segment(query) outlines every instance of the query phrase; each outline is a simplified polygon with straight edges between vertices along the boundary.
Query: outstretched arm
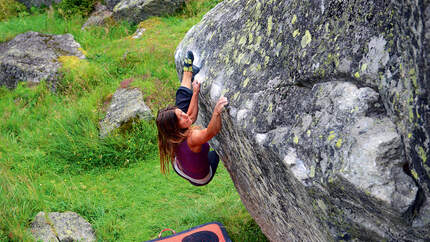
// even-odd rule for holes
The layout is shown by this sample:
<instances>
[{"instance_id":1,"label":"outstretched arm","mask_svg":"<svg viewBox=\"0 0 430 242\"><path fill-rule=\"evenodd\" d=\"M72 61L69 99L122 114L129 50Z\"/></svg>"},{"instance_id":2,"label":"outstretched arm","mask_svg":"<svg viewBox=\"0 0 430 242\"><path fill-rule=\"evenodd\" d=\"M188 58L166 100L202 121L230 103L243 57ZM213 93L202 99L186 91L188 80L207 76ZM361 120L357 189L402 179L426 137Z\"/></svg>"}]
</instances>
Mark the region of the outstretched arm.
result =
<instances>
[{"instance_id":1,"label":"outstretched arm","mask_svg":"<svg viewBox=\"0 0 430 242\"><path fill-rule=\"evenodd\" d=\"M197 80L192 84L193 86L193 93L188 110L187 114L188 114L193 123L197 120L198 110L198 99L200 88L200 84Z\"/></svg>"},{"instance_id":2,"label":"outstretched arm","mask_svg":"<svg viewBox=\"0 0 430 242\"><path fill-rule=\"evenodd\" d=\"M199 150L201 145L207 142L217 134L220 130L222 126L221 117L221 113L224 107L224 106L228 104L227 98L223 97L221 97L218 101L214 109L211 120L207 128L202 130L193 130L189 139L188 140L188 144L191 150Z\"/></svg>"}]
</instances>

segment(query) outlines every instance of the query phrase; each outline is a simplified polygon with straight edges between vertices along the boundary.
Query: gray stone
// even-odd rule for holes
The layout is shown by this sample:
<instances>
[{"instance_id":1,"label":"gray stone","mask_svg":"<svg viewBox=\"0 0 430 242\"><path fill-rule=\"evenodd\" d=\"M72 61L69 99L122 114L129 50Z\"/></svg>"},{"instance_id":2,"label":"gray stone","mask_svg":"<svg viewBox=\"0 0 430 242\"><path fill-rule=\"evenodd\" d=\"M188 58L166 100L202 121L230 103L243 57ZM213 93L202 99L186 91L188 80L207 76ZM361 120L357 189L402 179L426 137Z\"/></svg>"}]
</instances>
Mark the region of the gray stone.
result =
<instances>
[{"instance_id":1,"label":"gray stone","mask_svg":"<svg viewBox=\"0 0 430 242\"><path fill-rule=\"evenodd\" d=\"M419 5L397 1L294 1L225 0L204 16L201 22L191 29L177 48L175 55L178 76L181 77L182 62L187 50L194 51L196 66L204 64L197 77L204 80L200 90L199 117L202 126L207 125L216 102L220 96L226 96L230 102L223 115L223 129L210 143L220 155L247 209L271 241L327 241L352 239L358 241L429 241L430 223L424 219L429 213L421 201L430 197L429 139L430 135L430 90L428 58L429 40L427 33L430 9L428 1Z\"/></svg>"},{"instance_id":2,"label":"gray stone","mask_svg":"<svg viewBox=\"0 0 430 242\"><path fill-rule=\"evenodd\" d=\"M420 212L418 216L414 219L413 223L413 227L422 227L427 225L430 224L430 201L428 198L424 203L420 210Z\"/></svg>"},{"instance_id":3,"label":"gray stone","mask_svg":"<svg viewBox=\"0 0 430 242\"><path fill-rule=\"evenodd\" d=\"M161 16L171 14L178 10L185 2L185 0L123 0L114 6L113 13L114 19L125 20L135 23L138 23L152 16Z\"/></svg>"},{"instance_id":4,"label":"gray stone","mask_svg":"<svg viewBox=\"0 0 430 242\"><path fill-rule=\"evenodd\" d=\"M95 7L95 10L84 24L81 29L84 29L90 26L99 26L103 25L107 23L110 18L111 20L112 13L107 7L99 3L97 3Z\"/></svg>"},{"instance_id":5,"label":"gray stone","mask_svg":"<svg viewBox=\"0 0 430 242\"><path fill-rule=\"evenodd\" d=\"M100 136L104 137L108 135L114 130L120 127L121 125L126 123L135 119L145 120L149 120L153 118L151 111L146 105L143 100L143 95L141 91L137 88L119 88L113 95L113 96L105 117L100 123Z\"/></svg>"},{"instance_id":6,"label":"gray stone","mask_svg":"<svg viewBox=\"0 0 430 242\"><path fill-rule=\"evenodd\" d=\"M50 6L55 3L57 4L61 2L61 0L16 0L26 6L28 8L35 7Z\"/></svg>"},{"instance_id":7,"label":"gray stone","mask_svg":"<svg viewBox=\"0 0 430 242\"><path fill-rule=\"evenodd\" d=\"M112 11L116 5L120 2L122 1L120 0L104 0L104 2L107 7L110 11Z\"/></svg>"},{"instance_id":8,"label":"gray stone","mask_svg":"<svg viewBox=\"0 0 430 242\"><path fill-rule=\"evenodd\" d=\"M146 30L145 28L138 28L134 34L133 34L131 38L133 39L137 39L141 38Z\"/></svg>"},{"instance_id":9,"label":"gray stone","mask_svg":"<svg viewBox=\"0 0 430 242\"><path fill-rule=\"evenodd\" d=\"M73 212L66 212L62 213L54 212L47 214L43 212L39 212L31 224L31 232L36 240L40 240L45 242L58 241L62 242L71 241L84 241L88 242L92 241L96 241L95 233L91 226L91 224L77 214Z\"/></svg>"},{"instance_id":10,"label":"gray stone","mask_svg":"<svg viewBox=\"0 0 430 242\"><path fill-rule=\"evenodd\" d=\"M0 54L0 86L5 86L12 89L16 87L18 82L23 81L37 83L43 80L50 82L55 90L55 84L59 77L59 69L61 65L57 58L61 56L75 56L82 59L85 57L80 48L80 44L76 42L71 34L55 35L46 34L34 32L29 32L18 35L13 39L0 48L4 50Z\"/></svg>"}]
</instances>

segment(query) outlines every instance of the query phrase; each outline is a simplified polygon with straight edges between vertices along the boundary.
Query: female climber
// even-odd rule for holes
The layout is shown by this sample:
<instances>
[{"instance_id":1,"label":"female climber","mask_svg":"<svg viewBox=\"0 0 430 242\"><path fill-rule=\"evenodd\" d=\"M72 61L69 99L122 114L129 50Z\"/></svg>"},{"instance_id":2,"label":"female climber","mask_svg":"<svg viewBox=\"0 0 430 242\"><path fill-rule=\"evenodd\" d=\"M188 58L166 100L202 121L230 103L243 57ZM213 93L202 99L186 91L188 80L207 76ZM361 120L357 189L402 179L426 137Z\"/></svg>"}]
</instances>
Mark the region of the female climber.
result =
<instances>
[{"instance_id":1,"label":"female climber","mask_svg":"<svg viewBox=\"0 0 430 242\"><path fill-rule=\"evenodd\" d=\"M207 128L203 129L191 125L196 121L198 112L198 97L200 89L200 83L197 81L192 82L199 69L192 65L194 58L192 51L188 51L184 63L184 70L181 85L176 93L176 106L163 109L158 112L156 121L158 132L158 143L160 158L161 171L164 175L168 171L170 163L177 174L196 186L202 186L208 184L212 179L215 174L219 161L219 157L215 151L209 151L209 145L207 142L217 134L220 130L222 125L221 120L221 113L224 107L228 102L226 98L222 97L218 100ZM191 91L191 84L193 89Z\"/></svg>"}]
</instances>

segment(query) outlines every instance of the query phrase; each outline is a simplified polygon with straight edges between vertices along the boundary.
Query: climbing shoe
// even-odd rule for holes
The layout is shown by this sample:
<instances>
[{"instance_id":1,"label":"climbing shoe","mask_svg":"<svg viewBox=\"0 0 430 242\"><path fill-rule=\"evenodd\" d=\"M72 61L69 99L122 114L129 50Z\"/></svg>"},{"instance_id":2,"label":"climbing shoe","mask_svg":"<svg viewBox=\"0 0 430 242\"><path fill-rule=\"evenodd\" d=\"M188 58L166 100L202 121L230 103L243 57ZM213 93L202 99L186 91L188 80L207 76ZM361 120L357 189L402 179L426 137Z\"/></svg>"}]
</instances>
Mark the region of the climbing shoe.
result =
<instances>
[{"instance_id":1,"label":"climbing shoe","mask_svg":"<svg viewBox=\"0 0 430 242\"><path fill-rule=\"evenodd\" d=\"M183 70L185 71L192 72L192 82L194 79L195 75L197 75L200 70L200 68L194 65L193 66L194 56L192 51L187 51L184 61L184 66Z\"/></svg>"},{"instance_id":2,"label":"climbing shoe","mask_svg":"<svg viewBox=\"0 0 430 242\"><path fill-rule=\"evenodd\" d=\"M193 66L194 56L192 51L187 51L184 61L184 66L183 68L184 72L192 72L193 70Z\"/></svg>"},{"instance_id":3,"label":"climbing shoe","mask_svg":"<svg viewBox=\"0 0 430 242\"><path fill-rule=\"evenodd\" d=\"M192 77L192 82L194 80L194 76L197 75L200 70L200 68L194 65L192 67L192 74L193 72Z\"/></svg>"}]
</instances>

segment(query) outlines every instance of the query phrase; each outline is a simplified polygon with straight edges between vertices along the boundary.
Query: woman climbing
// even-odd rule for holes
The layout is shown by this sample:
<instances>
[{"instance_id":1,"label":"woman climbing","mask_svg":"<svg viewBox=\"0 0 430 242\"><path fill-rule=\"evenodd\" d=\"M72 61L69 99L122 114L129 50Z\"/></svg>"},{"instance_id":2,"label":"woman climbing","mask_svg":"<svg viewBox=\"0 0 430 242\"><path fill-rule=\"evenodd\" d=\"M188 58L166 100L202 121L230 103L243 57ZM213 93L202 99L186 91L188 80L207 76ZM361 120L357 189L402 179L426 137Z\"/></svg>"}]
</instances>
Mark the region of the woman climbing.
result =
<instances>
[{"instance_id":1,"label":"woman climbing","mask_svg":"<svg viewBox=\"0 0 430 242\"><path fill-rule=\"evenodd\" d=\"M163 109L158 111L156 122L158 130L158 142L160 158L161 171L164 175L168 171L170 163L177 174L196 186L200 186L208 184L212 179L215 174L219 161L219 157L215 151L209 151L209 145L207 142L217 134L221 128L221 113L224 107L228 102L225 97L221 97L218 101L214 109L211 119L207 128L203 129L191 125L196 121L198 112L198 97L200 89L200 83L192 81L199 70L193 63L194 57L192 52L188 50L184 63L184 70L181 85L177 91L176 96L176 106ZM191 91L191 84L193 89Z\"/></svg>"}]
</instances>

